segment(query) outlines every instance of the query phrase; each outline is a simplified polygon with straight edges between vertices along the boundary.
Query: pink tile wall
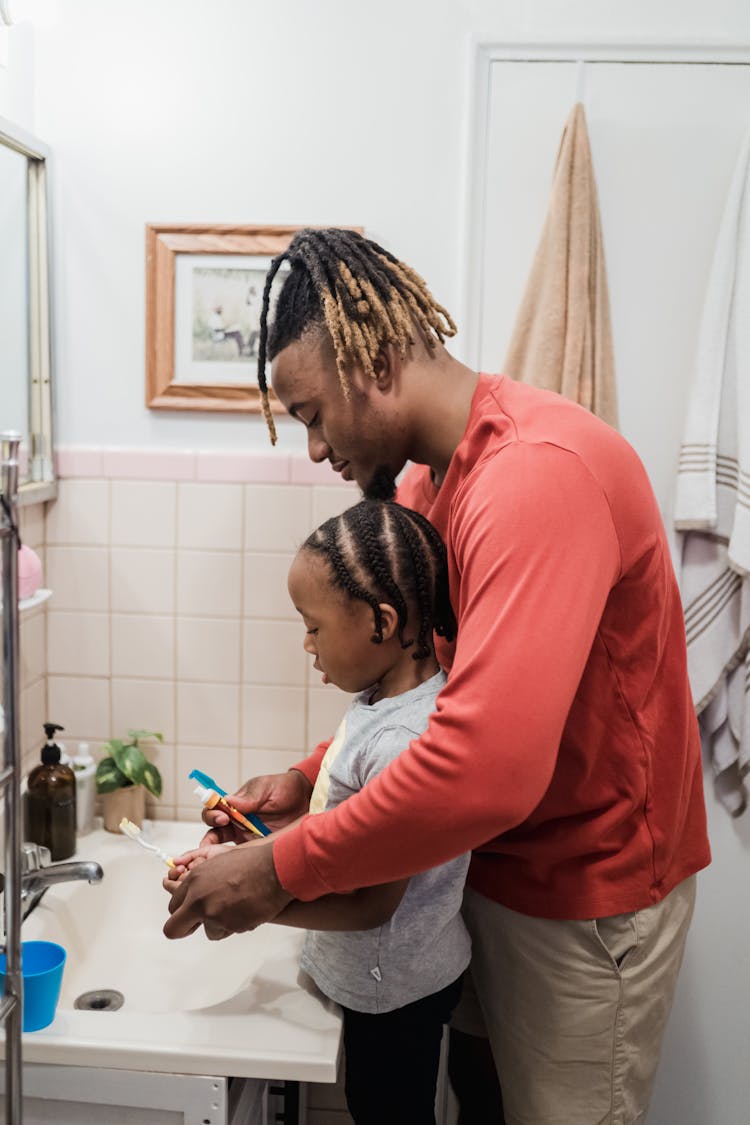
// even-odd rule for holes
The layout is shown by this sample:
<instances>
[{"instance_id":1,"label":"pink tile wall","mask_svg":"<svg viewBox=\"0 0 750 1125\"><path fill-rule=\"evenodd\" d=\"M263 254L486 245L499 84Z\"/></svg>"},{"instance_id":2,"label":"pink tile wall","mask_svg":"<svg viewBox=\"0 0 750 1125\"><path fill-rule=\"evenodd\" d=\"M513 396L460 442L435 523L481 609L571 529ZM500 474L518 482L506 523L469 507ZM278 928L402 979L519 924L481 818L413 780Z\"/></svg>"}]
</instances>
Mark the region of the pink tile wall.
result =
<instances>
[{"instance_id":1,"label":"pink tile wall","mask_svg":"<svg viewBox=\"0 0 750 1125\"><path fill-rule=\"evenodd\" d=\"M54 592L37 625L27 624L29 650L46 654L46 671L24 686L26 709L41 721L49 716L64 725L66 742L89 741L96 756L103 741L133 726L161 730L165 741L153 751L164 779L164 797L148 804L151 816L197 819L198 809L187 774L195 767L205 770L230 790L254 774L282 771L333 730L348 700L344 694L311 681L302 645L303 630L286 592L286 572L297 546L320 521L357 501L358 490L301 457L267 454L63 448L56 458L61 479L58 500L47 504L45 582Z\"/></svg>"},{"instance_id":2,"label":"pink tile wall","mask_svg":"<svg viewBox=\"0 0 750 1125\"><path fill-rule=\"evenodd\" d=\"M46 648L47 644L45 607L48 602L24 611L20 619L19 636L20 669L18 678L20 687L20 740L24 773L36 762L45 736L41 725L47 718ZM44 525L44 514L42 504L31 507L19 509L21 541L35 550L45 568Z\"/></svg>"}]
</instances>

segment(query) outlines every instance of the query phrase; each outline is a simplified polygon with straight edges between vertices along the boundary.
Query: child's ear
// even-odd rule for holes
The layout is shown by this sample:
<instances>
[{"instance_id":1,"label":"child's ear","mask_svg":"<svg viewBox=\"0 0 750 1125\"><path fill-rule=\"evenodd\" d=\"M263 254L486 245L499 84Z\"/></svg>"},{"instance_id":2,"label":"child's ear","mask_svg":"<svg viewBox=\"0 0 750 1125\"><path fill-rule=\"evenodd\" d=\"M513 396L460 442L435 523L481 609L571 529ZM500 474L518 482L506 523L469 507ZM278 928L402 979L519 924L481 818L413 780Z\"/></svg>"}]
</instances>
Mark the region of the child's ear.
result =
<instances>
[{"instance_id":1,"label":"child's ear","mask_svg":"<svg viewBox=\"0 0 750 1125\"><path fill-rule=\"evenodd\" d=\"M398 615L394 607L387 603L379 603L379 609L381 614L382 630L382 637L383 641L387 641L397 634L398 622Z\"/></svg>"}]
</instances>

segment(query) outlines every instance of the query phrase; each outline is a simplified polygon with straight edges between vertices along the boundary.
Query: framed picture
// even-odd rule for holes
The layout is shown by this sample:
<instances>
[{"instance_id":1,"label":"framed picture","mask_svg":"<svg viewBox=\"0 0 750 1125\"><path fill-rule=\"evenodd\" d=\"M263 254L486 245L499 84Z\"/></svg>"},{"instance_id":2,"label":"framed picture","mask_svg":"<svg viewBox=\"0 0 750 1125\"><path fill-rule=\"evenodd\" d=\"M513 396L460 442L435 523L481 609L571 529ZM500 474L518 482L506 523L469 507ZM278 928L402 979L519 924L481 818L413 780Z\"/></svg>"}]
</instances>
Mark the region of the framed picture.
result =
<instances>
[{"instance_id":1,"label":"framed picture","mask_svg":"<svg viewBox=\"0 0 750 1125\"><path fill-rule=\"evenodd\" d=\"M266 276L273 257L284 250L299 227L212 225L172 225L148 224L146 230L146 404L151 409L261 412L260 393L257 382L257 363L261 305ZM286 264L282 265L271 293L271 308L286 275ZM283 413L283 408L269 390L271 409Z\"/></svg>"}]
</instances>

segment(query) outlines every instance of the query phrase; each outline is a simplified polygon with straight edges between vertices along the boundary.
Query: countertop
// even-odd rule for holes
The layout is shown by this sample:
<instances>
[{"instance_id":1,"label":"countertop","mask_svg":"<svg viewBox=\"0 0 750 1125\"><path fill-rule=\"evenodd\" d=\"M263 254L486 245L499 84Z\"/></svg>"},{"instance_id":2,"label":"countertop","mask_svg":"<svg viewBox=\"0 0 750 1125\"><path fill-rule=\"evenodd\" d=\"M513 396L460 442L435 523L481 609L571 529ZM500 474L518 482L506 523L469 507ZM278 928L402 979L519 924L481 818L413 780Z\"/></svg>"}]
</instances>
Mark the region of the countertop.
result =
<instances>
[{"instance_id":1,"label":"countertop","mask_svg":"<svg viewBox=\"0 0 750 1125\"><path fill-rule=\"evenodd\" d=\"M66 883L53 886L23 925L22 938L60 941L68 953L60 1002L53 1023L46 1029L24 1035L24 1061L162 1072L335 1082L341 1039L341 1013L297 967L303 932L274 924L218 942L208 942L202 931L172 943L160 931L167 914L167 894L160 885L165 867L134 842L100 828L80 838L75 858L97 860L104 869L102 884ZM144 827L156 843L174 855L197 844L202 831L200 822L156 821ZM126 999L118 1011L76 1010L75 997L92 988L119 989Z\"/></svg>"}]
</instances>

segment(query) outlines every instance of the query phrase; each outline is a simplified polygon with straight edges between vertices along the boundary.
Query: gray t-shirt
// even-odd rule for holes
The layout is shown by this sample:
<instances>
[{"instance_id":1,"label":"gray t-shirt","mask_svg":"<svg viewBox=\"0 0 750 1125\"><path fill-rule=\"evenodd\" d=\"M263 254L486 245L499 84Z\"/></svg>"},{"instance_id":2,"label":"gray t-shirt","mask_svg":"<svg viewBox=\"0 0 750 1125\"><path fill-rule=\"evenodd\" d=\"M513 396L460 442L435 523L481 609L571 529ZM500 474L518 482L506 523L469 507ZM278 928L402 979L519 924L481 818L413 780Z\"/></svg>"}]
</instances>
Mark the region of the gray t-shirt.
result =
<instances>
[{"instance_id":1,"label":"gray t-shirt","mask_svg":"<svg viewBox=\"0 0 750 1125\"><path fill-rule=\"evenodd\" d=\"M379 928L355 932L308 931L300 962L326 996L347 1007L360 1012L380 1013L399 1008L444 988L460 976L470 961L470 940L460 914L463 890L470 857L466 855L410 878L402 900L389 922ZM310 805L312 812L334 807L359 790L424 731L446 677L443 671L408 692L369 704L373 687L354 697L323 760Z\"/></svg>"}]
</instances>

